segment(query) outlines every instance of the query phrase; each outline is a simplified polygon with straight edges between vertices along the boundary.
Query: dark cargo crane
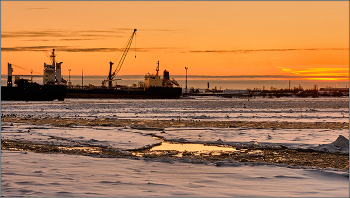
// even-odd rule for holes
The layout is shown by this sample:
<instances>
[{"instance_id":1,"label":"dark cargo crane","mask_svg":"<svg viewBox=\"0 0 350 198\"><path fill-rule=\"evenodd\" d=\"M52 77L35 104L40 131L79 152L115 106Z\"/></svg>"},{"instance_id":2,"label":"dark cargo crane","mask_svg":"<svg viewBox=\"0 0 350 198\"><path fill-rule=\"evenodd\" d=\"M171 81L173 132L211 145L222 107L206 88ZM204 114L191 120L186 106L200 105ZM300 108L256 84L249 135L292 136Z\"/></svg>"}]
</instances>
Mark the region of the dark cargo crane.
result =
<instances>
[{"instance_id":1,"label":"dark cargo crane","mask_svg":"<svg viewBox=\"0 0 350 198\"><path fill-rule=\"evenodd\" d=\"M112 74L112 65L115 64L111 61L110 60L110 65L109 74L107 80L102 81L102 85L103 84L107 81L108 81L108 87L111 88L112 88L112 83L113 79L119 72L122 66L128 52L132 43L134 37L135 37L137 29L134 29L134 30L130 38L129 39L127 44L125 48L117 66L114 72ZM136 59L136 54L135 57Z\"/></svg>"}]
</instances>

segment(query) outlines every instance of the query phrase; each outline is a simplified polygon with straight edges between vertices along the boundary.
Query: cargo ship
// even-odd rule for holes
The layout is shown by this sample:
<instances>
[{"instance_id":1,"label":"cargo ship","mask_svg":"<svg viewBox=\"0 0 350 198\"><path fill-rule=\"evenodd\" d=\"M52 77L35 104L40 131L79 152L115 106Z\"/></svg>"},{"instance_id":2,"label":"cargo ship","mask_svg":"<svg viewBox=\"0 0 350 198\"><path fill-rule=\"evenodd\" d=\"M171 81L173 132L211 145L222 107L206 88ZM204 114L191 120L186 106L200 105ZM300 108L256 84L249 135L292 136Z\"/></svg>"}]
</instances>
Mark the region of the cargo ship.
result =
<instances>
[{"instance_id":1,"label":"cargo ship","mask_svg":"<svg viewBox=\"0 0 350 198\"><path fill-rule=\"evenodd\" d=\"M159 61L156 69L157 73L155 75L147 74L144 76L145 78L144 82L139 82L138 85L135 84L131 86L120 85L110 86L105 86L105 82L109 80L105 80L102 82L102 86L95 86L91 85L87 86L68 86L66 90L66 98L123 98L146 99L172 99L179 98L182 93L182 89L174 78L170 79L169 72L165 69L163 73L163 77L158 75L159 69ZM111 83L108 84L111 85Z\"/></svg>"},{"instance_id":2,"label":"cargo ship","mask_svg":"<svg viewBox=\"0 0 350 198\"><path fill-rule=\"evenodd\" d=\"M26 101L47 101L58 100L63 101L65 97L66 92L66 88L65 81L61 76L61 66L62 62L56 64L54 49L53 50L51 56L52 61L51 65L44 63L43 85L36 83L31 80L21 78L21 76L26 76L28 75L12 75L13 69L12 64L8 63L8 78L6 86L1 86L1 100ZM12 84L13 79L11 77L15 76L15 85Z\"/></svg>"}]
</instances>

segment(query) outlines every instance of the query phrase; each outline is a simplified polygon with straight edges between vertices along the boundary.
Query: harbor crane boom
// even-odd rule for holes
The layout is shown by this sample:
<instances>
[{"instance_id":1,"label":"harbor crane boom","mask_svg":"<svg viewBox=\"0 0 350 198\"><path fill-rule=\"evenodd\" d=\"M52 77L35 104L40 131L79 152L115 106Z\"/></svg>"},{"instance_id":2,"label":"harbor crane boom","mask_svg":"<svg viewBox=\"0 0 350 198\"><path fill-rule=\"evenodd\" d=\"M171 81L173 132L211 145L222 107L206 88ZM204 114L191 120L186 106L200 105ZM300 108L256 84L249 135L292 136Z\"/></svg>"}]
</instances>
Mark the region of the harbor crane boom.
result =
<instances>
[{"instance_id":1,"label":"harbor crane boom","mask_svg":"<svg viewBox=\"0 0 350 198\"><path fill-rule=\"evenodd\" d=\"M123 53L120 60L119 61L118 65L117 65L115 70L112 74L112 65L115 64L111 61L110 60L110 65L109 74L107 80L105 80L102 82L108 81L108 87L110 88L112 87L112 83L113 79L119 72L122 66L128 52L132 43L134 37L135 37L137 29L134 29L134 30L131 36L128 41L127 45L123 51ZM135 57L136 59L136 56Z\"/></svg>"}]
</instances>

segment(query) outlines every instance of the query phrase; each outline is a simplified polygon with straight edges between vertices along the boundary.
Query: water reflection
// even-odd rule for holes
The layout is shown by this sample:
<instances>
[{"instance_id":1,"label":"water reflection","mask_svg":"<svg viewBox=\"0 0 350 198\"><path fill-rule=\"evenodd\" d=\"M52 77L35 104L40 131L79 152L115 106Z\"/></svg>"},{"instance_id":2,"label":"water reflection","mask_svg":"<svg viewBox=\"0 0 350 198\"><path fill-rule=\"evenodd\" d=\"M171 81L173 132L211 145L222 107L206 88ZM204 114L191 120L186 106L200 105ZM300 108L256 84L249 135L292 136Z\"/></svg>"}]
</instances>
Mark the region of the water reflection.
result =
<instances>
[{"instance_id":1,"label":"water reflection","mask_svg":"<svg viewBox=\"0 0 350 198\"><path fill-rule=\"evenodd\" d=\"M207 151L236 151L236 149L235 148L216 146L210 146L201 144L187 143L175 143L163 141L161 145L153 147L150 151L155 151L159 150L166 151L175 151L182 152L186 151L190 152Z\"/></svg>"}]
</instances>

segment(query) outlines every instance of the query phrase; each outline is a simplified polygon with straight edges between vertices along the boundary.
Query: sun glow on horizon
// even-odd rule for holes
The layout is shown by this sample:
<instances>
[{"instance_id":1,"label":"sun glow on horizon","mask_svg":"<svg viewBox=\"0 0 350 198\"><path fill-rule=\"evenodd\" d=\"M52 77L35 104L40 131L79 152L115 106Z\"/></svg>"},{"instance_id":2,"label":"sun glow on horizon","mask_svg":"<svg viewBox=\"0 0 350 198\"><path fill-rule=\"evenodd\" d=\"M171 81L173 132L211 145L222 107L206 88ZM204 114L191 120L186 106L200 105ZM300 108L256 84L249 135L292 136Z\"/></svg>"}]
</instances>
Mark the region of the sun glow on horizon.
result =
<instances>
[{"instance_id":1,"label":"sun glow on horizon","mask_svg":"<svg viewBox=\"0 0 350 198\"><path fill-rule=\"evenodd\" d=\"M310 80L325 80L330 81L345 80L349 80L349 68L309 68L293 69L281 67L277 67L280 69L284 72L293 74L296 76L302 77L305 76L304 80L305 79Z\"/></svg>"},{"instance_id":2,"label":"sun glow on horizon","mask_svg":"<svg viewBox=\"0 0 350 198\"><path fill-rule=\"evenodd\" d=\"M323 77L319 77L317 78L305 78L308 80L313 80L328 81L349 81L349 78L331 78Z\"/></svg>"}]
</instances>

